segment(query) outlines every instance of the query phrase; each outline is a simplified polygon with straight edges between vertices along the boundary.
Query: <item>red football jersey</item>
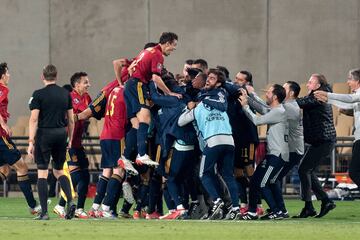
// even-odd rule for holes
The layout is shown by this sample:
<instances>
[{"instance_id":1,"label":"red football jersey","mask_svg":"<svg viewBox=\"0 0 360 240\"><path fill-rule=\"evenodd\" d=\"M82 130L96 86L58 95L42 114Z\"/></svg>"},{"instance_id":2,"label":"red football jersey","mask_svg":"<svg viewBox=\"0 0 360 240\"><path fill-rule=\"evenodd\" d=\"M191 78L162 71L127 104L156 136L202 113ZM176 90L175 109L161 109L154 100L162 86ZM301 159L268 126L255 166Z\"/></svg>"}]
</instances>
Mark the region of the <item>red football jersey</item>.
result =
<instances>
[{"instance_id":1,"label":"red football jersey","mask_svg":"<svg viewBox=\"0 0 360 240\"><path fill-rule=\"evenodd\" d=\"M124 88L121 86L114 88L107 99L103 129L100 138L102 140L108 139L113 140L120 140L125 137L126 114L126 109L124 97Z\"/></svg>"},{"instance_id":2,"label":"red football jersey","mask_svg":"<svg viewBox=\"0 0 360 240\"><path fill-rule=\"evenodd\" d=\"M157 74L161 75L161 71L163 67L164 59L160 45L156 45L156 46L152 48L148 48L144 50L136 57L134 61L136 61L135 70L133 74L132 73L132 77L140 79L143 83L147 83L151 80L152 76L152 74Z\"/></svg>"},{"instance_id":3,"label":"red football jersey","mask_svg":"<svg viewBox=\"0 0 360 240\"><path fill-rule=\"evenodd\" d=\"M0 114L6 124L7 122L7 121L10 116L10 115L8 112L8 98L9 90L7 86L0 84ZM6 132L0 127L0 136L7 136Z\"/></svg>"},{"instance_id":4,"label":"red football jersey","mask_svg":"<svg viewBox=\"0 0 360 240\"><path fill-rule=\"evenodd\" d=\"M80 113L85 110L88 106L88 104L92 101L90 96L86 93L81 96L79 93L74 90L70 93L70 95L72 99L73 110L74 114L76 114ZM82 137L84 130L85 124L85 120L76 121L73 136L72 147L77 148L81 147L82 145Z\"/></svg>"},{"instance_id":5,"label":"red football jersey","mask_svg":"<svg viewBox=\"0 0 360 240\"><path fill-rule=\"evenodd\" d=\"M102 88L101 92L104 92L105 93L105 97L107 100L109 96L113 89L119 86L119 81L118 83L117 79L114 80L106 85L106 86Z\"/></svg>"}]
</instances>

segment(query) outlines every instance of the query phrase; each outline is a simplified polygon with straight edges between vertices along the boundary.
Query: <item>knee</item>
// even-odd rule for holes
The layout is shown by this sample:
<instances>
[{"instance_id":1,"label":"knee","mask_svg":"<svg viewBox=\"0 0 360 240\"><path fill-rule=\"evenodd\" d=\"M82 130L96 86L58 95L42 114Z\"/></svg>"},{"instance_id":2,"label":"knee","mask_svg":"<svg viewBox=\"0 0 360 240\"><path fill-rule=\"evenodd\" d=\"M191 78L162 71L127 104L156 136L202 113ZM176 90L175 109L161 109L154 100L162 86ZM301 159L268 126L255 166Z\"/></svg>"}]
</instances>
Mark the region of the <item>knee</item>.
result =
<instances>
[{"instance_id":1,"label":"knee","mask_svg":"<svg viewBox=\"0 0 360 240\"><path fill-rule=\"evenodd\" d=\"M121 177L122 178L124 178L125 174L125 170L122 168L118 168L120 167L113 169L113 174L115 174Z\"/></svg>"},{"instance_id":2,"label":"knee","mask_svg":"<svg viewBox=\"0 0 360 240\"><path fill-rule=\"evenodd\" d=\"M28 168L26 164L22 158L21 158L13 165L11 166L14 167L17 173L17 175L26 175L28 172Z\"/></svg>"},{"instance_id":3,"label":"knee","mask_svg":"<svg viewBox=\"0 0 360 240\"><path fill-rule=\"evenodd\" d=\"M64 175L64 174L63 170L61 170L53 169L53 173L55 177L56 179L57 177L57 179L63 175Z\"/></svg>"},{"instance_id":4,"label":"knee","mask_svg":"<svg viewBox=\"0 0 360 240\"><path fill-rule=\"evenodd\" d=\"M103 168L102 176L107 177L105 178L110 178L112 174L112 169L108 168L104 169Z\"/></svg>"},{"instance_id":5,"label":"knee","mask_svg":"<svg viewBox=\"0 0 360 240\"><path fill-rule=\"evenodd\" d=\"M130 121L132 125L132 128L138 129L139 127L139 122L135 116L133 119L132 117Z\"/></svg>"},{"instance_id":6,"label":"knee","mask_svg":"<svg viewBox=\"0 0 360 240\"><path fill-rule=\"evenodd\" d=\"M0 176L4 177L6 180L6 178L9 174L11 170L9 166L10 165L5 165L1 167L0 168Z\"/></svg>"}]
</instances>

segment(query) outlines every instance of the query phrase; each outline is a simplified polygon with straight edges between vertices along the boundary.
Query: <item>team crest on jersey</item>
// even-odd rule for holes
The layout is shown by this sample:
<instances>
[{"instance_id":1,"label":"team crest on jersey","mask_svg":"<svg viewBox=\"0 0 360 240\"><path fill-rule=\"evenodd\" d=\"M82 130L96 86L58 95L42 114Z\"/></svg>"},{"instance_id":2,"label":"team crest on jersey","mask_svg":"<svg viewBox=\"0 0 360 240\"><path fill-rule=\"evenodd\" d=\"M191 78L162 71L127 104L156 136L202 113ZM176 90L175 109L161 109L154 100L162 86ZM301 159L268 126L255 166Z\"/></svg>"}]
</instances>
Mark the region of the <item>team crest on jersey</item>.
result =
<instances>
[{"instance_id":1,"label":"team crest on jersey","mask_svg":"<svg viewBox=\"0 0 360 240\"><path fill-rule=\"evenodd\" d=\"M160 63L158 63L157 65L157 69L160 73L162 69L162 64Z\"/></svg>"},{"instance_id":2,"label":"team crest on jersey","mask_svg":"<svg viewBox=\"0 0 360 240\"><path fill-rule=\"evenodd\" d=\"M75 104L79 104L80 101L76 98L73 99L75 100L73 100Z\"/></svg>"},{"instance_id":3,"label":"team crest on jersey","mask_svg":"<svg viewBox=\"0 0 360 240\"><path fill-rule=\"evenodd\" d=\"M94 108L95 112L99 112L101 110L101 106L97 106Z\"/></svg>"}]
</instances>

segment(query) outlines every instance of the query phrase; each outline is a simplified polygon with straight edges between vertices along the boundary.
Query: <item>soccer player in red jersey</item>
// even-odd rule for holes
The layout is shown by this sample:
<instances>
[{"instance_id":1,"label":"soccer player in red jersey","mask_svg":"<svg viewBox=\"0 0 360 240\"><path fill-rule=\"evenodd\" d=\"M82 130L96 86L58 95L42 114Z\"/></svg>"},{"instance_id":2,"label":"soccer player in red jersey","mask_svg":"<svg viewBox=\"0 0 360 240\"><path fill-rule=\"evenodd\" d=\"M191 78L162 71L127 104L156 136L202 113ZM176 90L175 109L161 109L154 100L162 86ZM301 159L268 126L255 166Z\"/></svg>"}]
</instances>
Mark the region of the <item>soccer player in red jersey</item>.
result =
<instances>
[{"instance_id":1,"label":"soccer player in red jersey","mask_svg":"<svg viewBox=\"0 0 360 240\"><path fill-rule=\"evenodd\" d=\"M165 94L175 96L181 98L181 94L174 93L169 90L164 83L161 77L161 71L163 67L164 57L162 56L168 56L176 49L178 37L175 33L169 32L163 32L160 38L159 44L154 47L144 49L135 59L133 65L134 65L133 72L129 80L126 82L124 94L125 98L127 113L127 118L131 120L132 128L129 132L133 133L134 136L126 138L126 145L125 149L132 145L127 142L133 142L136 137L138 155L135 161L139 164L154 165L159 165L154 160L153 162L146 153L147 147L147 134L151 118L149 107L148 84L149 81L154 81L159 89ZM121 160L126 163L130 157L126 149Z\"/></svg>"},{"instance_id":2,"label":"soccer player in red jersey","mask_svg":"<svg viewBox=\"0 0 360 240\"><path fill-rule=\"evenodd\" d=\"M108 218L112 217L110 210L110 208L115 202L125 176L125 172L124 169L118 166L117 162L121 155L123 145L122 140L125 136L126 116L126 110L123 92L124 90L123 86L118 86L113 89L108 97L105 110L104 125L100 138L100 144L102 153L101 166L104 169L97 185L97 192L92 208L89 212L90 215ZM102 209L98 214L96 213L103 200ZM132 173L137 174L136 170L132 167ZM104 194L106 189L106 195Z\"/></svg>"},{"instance_id":3,"label":"soccer player in red jersey","mask_svg":"<svg viewBox=\"0 0 360 240\"><path fill-rule=\"evenodd\" d=\"M72 144L69 150L70 160L68 163L72 182L74 187L77 191L78 197L77 208L75 212L75 217L84 219L89 218L84 210L84 206L88 189L88 185L90 181L90 177L88 168L89 162L82 144L82 139L86 124L85 120L80 120L75 123ZM70 82L73 89L70 94L72 100L73 110L74 114L78 114L86 109L92 100L88 93L88 89L90 86L90 81L86 72L76 72L71 76ZM65 201L62 197L58 205L55 205L54 212L61 216L65 215Z\"/></svg>"},{"instance_id":4,"label":"soccer player in red jersey","mask_svg":"<svg viewBox=\"0 0 360 240\"><path fill-rule=\"evenodd\" d=\"M30 213L35 214L41 212L41 207L37 205L32 192L30 181L28 175L28 168L19 151L14 144L11 139L11 130L7 124L7 120L10 116L7 109L8 107L8 98L9 90L7 86L10 79L10 76L7 65L6 63L1 63L0 66L0 180L6 181L5 180L10 171L10 166L16 170L17 176L17 180L21 190L25 197L29 207Z\"/></svg>"}]
</instances>

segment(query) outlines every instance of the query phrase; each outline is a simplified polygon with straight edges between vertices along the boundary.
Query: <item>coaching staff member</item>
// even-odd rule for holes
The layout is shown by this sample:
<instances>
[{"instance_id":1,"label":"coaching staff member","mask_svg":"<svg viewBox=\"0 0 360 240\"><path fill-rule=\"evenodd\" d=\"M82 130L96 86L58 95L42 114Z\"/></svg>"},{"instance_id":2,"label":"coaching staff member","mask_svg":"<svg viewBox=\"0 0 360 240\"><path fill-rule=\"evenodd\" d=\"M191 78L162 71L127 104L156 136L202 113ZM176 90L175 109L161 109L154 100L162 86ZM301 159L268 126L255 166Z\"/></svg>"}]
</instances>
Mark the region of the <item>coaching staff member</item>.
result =
<instances>
[{"instance_id":1,"label":"coaching staff member","mask_svg":"<svg viewBox=\"0 0 360 240\"><path fill-rule=\"evenodd\" d=\"M47 210L48 188L47 182L48 172L48 167L51 156L53 160L52 164L54 176L58 179L59 183L67 198L67 209L65 218L70 219L74 216L76 206L72 201L71 189L69 180L64 174L63 169L63 165L65 161L67 148L71 147L72 138L74 126L72 103L70 95L68 91L60 86L56 85L57 73L57 68L53 65L48 65L43 70L41 78L45 87L34 92L29 102L31 113L29 124L29 141L28 154L34 157L38 170L38 180L37 184L40 203L42 210L41 214L35 219L40 220L49 220Z\"/></svg>"}]
</instances>

